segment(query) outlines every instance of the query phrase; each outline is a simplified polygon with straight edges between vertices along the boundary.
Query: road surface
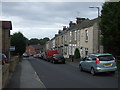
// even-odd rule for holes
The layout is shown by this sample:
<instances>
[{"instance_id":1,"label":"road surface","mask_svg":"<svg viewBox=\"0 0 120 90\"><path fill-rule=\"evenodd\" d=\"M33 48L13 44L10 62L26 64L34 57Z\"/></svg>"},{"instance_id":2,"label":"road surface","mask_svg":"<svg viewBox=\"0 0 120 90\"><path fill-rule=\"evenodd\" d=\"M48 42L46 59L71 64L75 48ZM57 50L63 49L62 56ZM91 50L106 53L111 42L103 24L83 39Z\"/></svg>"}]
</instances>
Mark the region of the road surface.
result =
<instances>
[{"instance_id":1,"label":"road surface","mask_svg":"<svg viewBox=\"0 0 120 90\"><path fill-rule=\"evenodd\" d=\"M118 74L116 73L113 75L114 74L102 73L95 76L93 76L88 72L80 72L78 68L78 65L72 65L68 62L65 64L53 64L49 62L45 61L41 59L37 59L32 57L29 57L29 61L37 74L39 77L41 81L42 81L46 88L118 88Z\"/></svg>"}]
</instances>

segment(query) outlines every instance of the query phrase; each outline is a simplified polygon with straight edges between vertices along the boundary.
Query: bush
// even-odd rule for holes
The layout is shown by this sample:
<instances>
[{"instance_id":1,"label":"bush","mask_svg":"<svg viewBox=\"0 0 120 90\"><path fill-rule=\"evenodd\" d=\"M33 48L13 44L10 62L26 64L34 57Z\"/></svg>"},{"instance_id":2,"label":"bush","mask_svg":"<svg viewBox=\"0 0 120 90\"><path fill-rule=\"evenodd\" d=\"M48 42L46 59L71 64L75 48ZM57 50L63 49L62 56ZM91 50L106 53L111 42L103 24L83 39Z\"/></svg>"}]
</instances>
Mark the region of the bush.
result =
<instances>
[{"instance_id":1,"label":"bush","mask_svg":"<svg viewBox=\"0 0 120 90\"><path fill-rule=\"evenodd\" d=\"M77 58L75 59L80 58L80 53L78 48L76 48L74 54L74 58Z\"/></svg>"}]
</instances>

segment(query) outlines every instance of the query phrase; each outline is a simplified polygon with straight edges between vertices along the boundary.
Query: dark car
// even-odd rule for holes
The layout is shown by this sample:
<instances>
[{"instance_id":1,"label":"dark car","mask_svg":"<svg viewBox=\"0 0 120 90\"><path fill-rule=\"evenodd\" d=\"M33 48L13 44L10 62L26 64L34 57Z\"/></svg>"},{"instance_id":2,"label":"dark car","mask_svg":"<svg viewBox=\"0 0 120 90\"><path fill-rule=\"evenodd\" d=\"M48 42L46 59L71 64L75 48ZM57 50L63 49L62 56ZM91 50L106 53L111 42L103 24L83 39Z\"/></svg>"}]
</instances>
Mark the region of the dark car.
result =
<instances>
[{"instance_id":1,"label":"dark car","mask_svg":"<svg viewBox=\"0 0 120 90\"><path fill-rule=\"evenodd\" d=\"M2 59L2 65L6 64L7 62L8 64L8 60L5 54L4 53L0 53L0 59Z\"/></svg>"},{"instance_id":2,"label":"dark car","mask_svg":"<svg viewBox=\"0 0 120 90\"><path fill-rule=\"evenodd\" d=\"M63 55L59 54L54 54L52 57L51 61L50 59L51 63L61 63L65 64L65 59Z\"/></svg>"}]
</instances>

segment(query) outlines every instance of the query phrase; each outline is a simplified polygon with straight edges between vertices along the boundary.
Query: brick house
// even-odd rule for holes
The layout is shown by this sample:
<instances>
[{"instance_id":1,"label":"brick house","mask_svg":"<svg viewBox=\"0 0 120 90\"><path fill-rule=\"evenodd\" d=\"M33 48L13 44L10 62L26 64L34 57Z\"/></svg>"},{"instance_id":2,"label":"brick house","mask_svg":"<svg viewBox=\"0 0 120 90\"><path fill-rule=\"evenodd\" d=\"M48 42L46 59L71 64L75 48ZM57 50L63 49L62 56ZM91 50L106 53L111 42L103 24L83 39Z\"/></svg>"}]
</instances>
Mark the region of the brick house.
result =
<instances>
[{"instance_id":1,"label":"brick house","mask_svg":"<svg viewBox=\"0 0 120 90\"><path fill-rule=\"evenodd\" d=\"M32 55L43 52L43 46L38 44L39 45L30 45L26 47L26 51L25 51L28 55Z\"/></svg>"},{"instance_id":2,"label":"brick house","mask_svg":"<svg viewBox=\"0 0 120 90\"><path fill-rule=\"evenodd\" d=\"M0 21L0 52L1 52L5 53L8 58L10 58L10 30L12 30L12 25L11 21Z\"/></svg>"}]
</instances>

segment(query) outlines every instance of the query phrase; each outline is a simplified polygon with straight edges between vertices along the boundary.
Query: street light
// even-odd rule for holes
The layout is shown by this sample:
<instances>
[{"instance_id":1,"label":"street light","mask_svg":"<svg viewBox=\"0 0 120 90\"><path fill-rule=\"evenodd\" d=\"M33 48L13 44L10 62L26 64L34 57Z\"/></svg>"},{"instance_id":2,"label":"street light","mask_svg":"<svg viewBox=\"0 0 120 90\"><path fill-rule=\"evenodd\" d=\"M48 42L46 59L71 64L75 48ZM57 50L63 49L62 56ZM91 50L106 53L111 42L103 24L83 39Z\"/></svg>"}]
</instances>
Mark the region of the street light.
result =
<instances>
[{"instance_id":1,"label":"street light","mask_svg":"<svg viewBox=\"0 0 120 90\"><path fill-rule=\"evenodd\" d=\"M98 16L99 18L99 14L100 8L99 7L90 6L89 8L97 8L98 10Z\"/></svg>"},{"instance_id":2,"label":"street light","mask_svg":"<svg viewBox=\"0 0 120 90\"><path fill-rule=\"evenodd\" d=\"M100 50L100 36L98 36L98 51L97 51L99 54ZM98 10L98 17L99 19L99 14L100 8L98 7L91 6L88 8L97 8ZM99 30L98 35L101 35L99 33L101 32Z\"/></svg>"}]
</instances>

